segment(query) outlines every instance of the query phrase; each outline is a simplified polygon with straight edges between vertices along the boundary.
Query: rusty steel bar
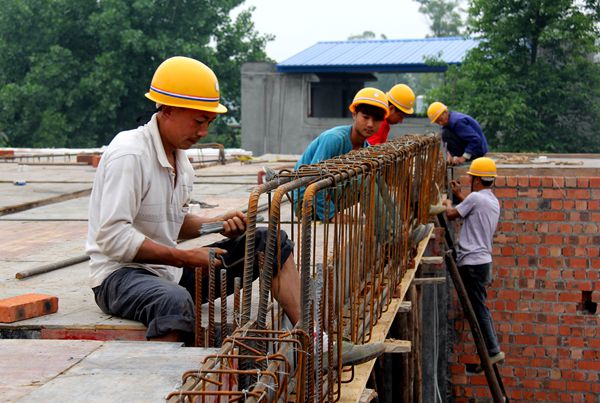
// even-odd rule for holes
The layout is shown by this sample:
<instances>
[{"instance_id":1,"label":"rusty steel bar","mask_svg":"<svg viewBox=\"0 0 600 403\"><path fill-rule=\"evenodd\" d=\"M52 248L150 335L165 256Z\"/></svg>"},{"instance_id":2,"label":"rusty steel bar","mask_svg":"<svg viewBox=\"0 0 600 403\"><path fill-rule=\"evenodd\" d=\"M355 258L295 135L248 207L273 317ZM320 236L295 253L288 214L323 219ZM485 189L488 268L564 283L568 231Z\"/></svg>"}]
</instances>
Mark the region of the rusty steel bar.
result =
<instances>
[{"instance_id":1,"label":"rusty steel bar","mask_svg":"<svg viewBox=\"0 0 600 403\"><path fill-rule=\"evenodd\" d=\"M342 376L341 349L336 349L345 337L356 343L364 343L370 340L375 325L391 301L407 270L412 267L416 252L415 230L429 220L429 205L437 203L445 176L445 161L440 156L440 138L436 136L406 135L384 144L352 151L347 154L313 165L300 167L294 172L280 171L273 179L254 189L249 199L243 289L242 311L238 329L225 339L219 356L204 363L203 369L216 369L237 351L247 351L246 356L283 354L285 345L280 339L285 338L296 341L291 369L258 359L244 360L255 367L238 370L261 372L247 388L264 394L251 395L253 400L268 399L279 396L278 400L313 401L336 401L340 399ZM292 238L297 227L296 257L301 277L301 319L293 332L278 331L281 321L270 320L273 329L266 329L268 311L273 315L276 304L269 297L273 274L279 267L280 232L290 222ZM267 194L270 202L267 237L264 260L259 262L261 273L261 285L256 321L251 320L251 279L256 257L254 242L257 203L262 194ZM286 198L292 201L291 221L282 219L281 205ZM288 381L281 382L263 377L263 372L272 370ZM208 381L201 380L192 388L199 390L210 385ZM323 217L317 217L316 204L323 202ZM294 380L296 387L288 391L286 382ZM337 353L322 357L323 350ZM325 375L324 364L329 368Z\"/></svg>"},{"instance_id":2,"label":"rusty steel bar","mask_svg":"<svg viewBox=\"0 0 600 403\"><path fill-rule=\"evenodd\" d=\"M209 251L208 282L209 280L208 293L208 336L207 338L208 346L214 346L215 340L215 302L216 286L215 282L216 280L215 265L216 255L214 249L210 247Z\"/></svg>"},{"instance_id":3,"label":"rusty steel bar","mask_svg":"<svg viewBox=\"0 0 600 403\"><path fill-rule=\"evenodd\" d=\"M196 347L200 347L204 346L204 341L202 325L202 285L203 267L196 267L195 270L195 340L194 344Z\"/></svg>"},{"instance_id":4,"label":"rusty steel bar","mask_svg":"<svg viewBox=\"0 0 600 403\"><path fill-rule=\"evenodd\" d=\"M221 335L220 340L222 341L229 334L228 327L228 322L227 299L227 269L220 269L220 289L221 315L220 319L221 327Z\"/></svg>"}]
</instances>

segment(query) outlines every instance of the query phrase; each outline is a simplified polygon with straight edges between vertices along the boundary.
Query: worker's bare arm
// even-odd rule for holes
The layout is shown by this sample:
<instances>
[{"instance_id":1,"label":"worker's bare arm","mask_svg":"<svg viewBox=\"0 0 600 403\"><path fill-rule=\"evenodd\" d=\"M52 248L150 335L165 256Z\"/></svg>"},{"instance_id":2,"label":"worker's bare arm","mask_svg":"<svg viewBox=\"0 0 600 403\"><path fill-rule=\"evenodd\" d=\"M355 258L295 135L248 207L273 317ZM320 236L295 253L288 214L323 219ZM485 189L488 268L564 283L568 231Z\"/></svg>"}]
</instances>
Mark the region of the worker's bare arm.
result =
<instances>
[{"instance_id":1,"label":"worker's bare arm","mask_svg":"<svg viewBox=\"0 0 600 403\"><path fill-rule=\"evenodd\" d=\"M460 214L456 208L452 207L452 201L448 199L447 199L443 201L443 205L446 206L446 215L450 220L454 220L458 218L460 218Z\"/></svg>"},{"instance_id":2,"label":"worker's bare arm","mask_svg":"<svg viewBox=\"0 0 600 403\"><path fill-rule=\"evenodd\" d=\"M143 263L149 263L169 265L179 267L208 267L209 259L209 247L203 247L185 250L166 246L158 243L146 238L140 247L134 259L134 262ZM213 248L217 255L228 253L225 249ZM215 261L216 267L221 264L221 260L217 259Z\"/></svg>"}]
</instances>

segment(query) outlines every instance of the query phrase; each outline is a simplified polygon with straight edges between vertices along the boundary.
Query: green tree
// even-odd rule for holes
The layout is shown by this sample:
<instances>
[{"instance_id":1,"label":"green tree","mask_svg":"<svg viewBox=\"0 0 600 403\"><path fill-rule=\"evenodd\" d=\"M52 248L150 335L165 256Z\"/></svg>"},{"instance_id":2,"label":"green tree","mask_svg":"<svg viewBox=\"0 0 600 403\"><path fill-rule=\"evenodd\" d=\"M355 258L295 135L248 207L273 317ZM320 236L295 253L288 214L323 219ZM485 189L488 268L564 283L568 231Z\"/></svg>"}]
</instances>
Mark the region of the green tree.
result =
<instances>
[{"instance_id":1,"label":"green tree","mask_svg":"<svg viewBox=\"0 0 600 403\"><path fill-rule=\"evenodd\" d=\"M471 51L461 66L452 68L448 71L446 84L432 94L435 98L443 100L451 107L469 113L479 120L493 148L500 151L600 152L600 65L592 60L598 51L597 41L600 18L600 4L595 0L576 1L564 0L473 0L470 12L472 33L481 35L482 41L479 47Z\"/></svg>"},{"instance_id":2,"label":"green tree","mask_svg":"<svg viewBox=\"0 0 600 403\"><path fill-rule=\"evenodd\" d=\"M3 0L0 15L0 124L11 146L58 147L87 147L107 144L118 131L132 128L145 121L152 111L153 105L143 97L155 69L162 60L175 55L191 56L212 67L219 78L223 102L230 110L229 114L218 120L215 130L231 142L228 146L239 145L240 65L247 61L261 61L266 59L265 46L270 37L256 33L251 18L252 8L240 12L234 21L230 16L231 10L241 5L244 0Z\"/></svg>"},{"instance_id":3,"label":"green tree","mask_svg":"<svg viewBox=\"0 0 600 403\"><path fill-rule=\"evenodd\" d=\"M430 29L433 33L432 37L442 37L457 36L461 34L461 31L464 25L461 16L460 0L414 0L420 4L419 11L427 16L430 21Z\"/></svg>"}]
</instances>

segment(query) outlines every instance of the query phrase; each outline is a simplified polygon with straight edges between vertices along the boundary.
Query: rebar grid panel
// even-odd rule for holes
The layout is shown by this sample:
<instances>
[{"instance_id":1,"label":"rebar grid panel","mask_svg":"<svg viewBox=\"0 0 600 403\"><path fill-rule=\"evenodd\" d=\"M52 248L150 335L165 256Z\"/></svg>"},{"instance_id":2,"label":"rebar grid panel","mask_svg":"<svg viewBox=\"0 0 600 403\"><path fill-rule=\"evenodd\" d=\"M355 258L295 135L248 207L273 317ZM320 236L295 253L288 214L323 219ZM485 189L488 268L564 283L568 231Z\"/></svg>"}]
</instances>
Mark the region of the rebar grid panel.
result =
<instances>
[{"instance_id":1,"label":"rebar grid panel","mask_svg":"<svg viewBox=\"0 0 600 403\"><path fill-rule=\"evenodd\" d=\"M182 375L181 387L167 396L166 400L173 402L234 402L239 401L258 402L289 401L293 396L304 399L300 384L295 380L303 378L296 372L298 368L303 368L306 357L303 347L307 342L308 336L299 330L281 331L251 329L247 325L237 330L230 336L225 338L219 354L210 355L205 358L199 369L187 371ZM253 363L250 369L240 369L239 364L243 361L249 361ZM265 353L255 348L257 344L266 345L269 351ZM245 382L247 386L241 387Z\"/></svg>"},{"instance_id":2,"label":"rebar grid panel","mask_svg":"<svg viewBox=\"0 0 600 403\"><path fill-rule=\"evenodd\" d=\"M296 245L295 258L301 277L301 321L294 327L303 334L312 336L299 339L299 351L306 353L306 360L289 362L297 369L287 379L296 386L276 399L287 402L295 392L295 401L339 401L342 381L341 349L334 349L346 339L359 344L369 342L374 325L392 300L394 291L411 265L417 245L411 241L411 231L428 220L429 204L436 203L445 173L444 160L440 157L440 137L407 135L381 145L360 149L315 165L303 166L293 172L281 171L275 179L255 188L249 200L241 323L244 329L254 328L279 330L283 322L273 319L275 305L269 295L273 274L281 269L279 236L281 229L289 232ZM252 322L250 305L252 270L255 263L254 236L256 229L256 212L260 195L268 195L270 202L267 242L264 261L260 263L261 280L257 319ZM251 345L256 351L264 355L283 352L273 349L274 344L260 338ZM282 204L285 198L292 200L289 222L282 219ZM265 370L264 361L255 361L253 369L244 365L241 370ZM265 389L279 389L280 383L265 378ZM253 395L257 401L272 401L272 394ZM257 382L249 382L242 389L254 391ZM323 203L322 217L317 216L316 202ZM199 382L195 390L201 390L207 383ZM267 323L268 312L272 312L271 323ZM324 351L336 353L323 358ZM221 352L225 355L228 348L224 345Z\"/></svg>"}]
</instances>

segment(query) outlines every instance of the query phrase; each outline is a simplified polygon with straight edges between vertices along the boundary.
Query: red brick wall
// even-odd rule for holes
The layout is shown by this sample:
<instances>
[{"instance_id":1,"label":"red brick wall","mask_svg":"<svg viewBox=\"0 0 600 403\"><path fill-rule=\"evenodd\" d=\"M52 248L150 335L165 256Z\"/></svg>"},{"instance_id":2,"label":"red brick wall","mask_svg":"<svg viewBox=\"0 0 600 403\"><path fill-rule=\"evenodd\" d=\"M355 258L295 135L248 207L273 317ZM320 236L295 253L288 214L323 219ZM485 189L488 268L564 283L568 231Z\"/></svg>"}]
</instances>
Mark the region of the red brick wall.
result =
<instances>
[{"instance_id":1,"label":"red brick wall","mask_svg":"<svg viewBox=\"0 0 600 403\"><path fill-rule=\"evenodd\" d=\"M488 305L491 309L502 350L506 353L507 359L500 369L511 401L524 402L599 402L600 395L600 177L571 177L509 176L497 178L495 192L501 203L501 217L494 241L494 281L488 292ZM479 362L467 323L454 292L450 320L456 332L450 364L452 392L458 401L467 401L470 397L491 397L484 375L466 376L463 364ZM586 312L582 299L590 299ZM598 303L595 313L591 313L594 303ZM468 179L462 178L461 183L468 183Z\"/></svg>"}]
</instances>

